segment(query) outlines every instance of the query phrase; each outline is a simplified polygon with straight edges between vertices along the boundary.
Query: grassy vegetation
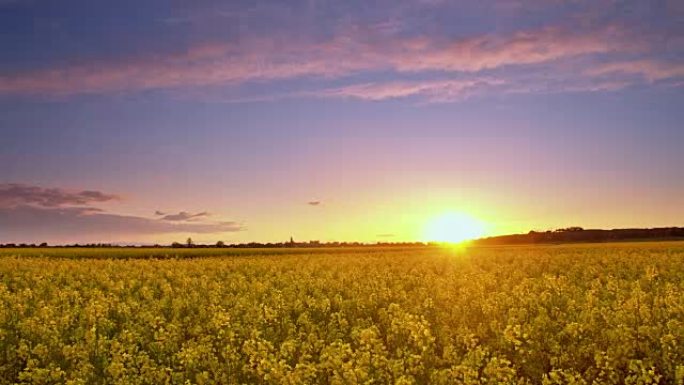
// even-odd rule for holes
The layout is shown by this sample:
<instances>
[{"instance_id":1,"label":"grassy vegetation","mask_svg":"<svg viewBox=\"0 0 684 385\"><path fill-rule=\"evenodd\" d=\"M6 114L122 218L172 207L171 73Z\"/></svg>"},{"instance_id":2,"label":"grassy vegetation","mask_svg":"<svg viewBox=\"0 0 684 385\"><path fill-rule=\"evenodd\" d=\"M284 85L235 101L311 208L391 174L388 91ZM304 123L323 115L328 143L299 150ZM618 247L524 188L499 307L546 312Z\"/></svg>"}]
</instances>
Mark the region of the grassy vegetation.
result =
<instances>
[{"instance_id":1,"label":"grassy vegetation","mask_svg":"<svg viewBox=\"0 0 684 385\"><path fill-rule=\"evenodd\" d=\"M427 249L436 249L438 246L364 246L362 247L347 247L289 248L216 248L212 247L192 248L148 247L113 247L109 248L69 247L56 247L42 248L38 247L18 248L0 248L0 257L9 256L29 258L40 257L71 259L190 259L208 257L222 257L227 258L245 256L272 256L285 255L340 254L344 255L357 254L405 252L412 250Z\"/></svg>"},{"instance_id":2,"label":"grassy vegetation","mask_svg":"<svg viewBox=\"0 0 684 385\"><path fill-rule=\"evenodd\" d=\"M284 249L0 249L0 383L137 384L533 384L684 384L684 243L629 243L625 244L489 247L461 250L433 248Z\"/></svg>"}]
</instances>

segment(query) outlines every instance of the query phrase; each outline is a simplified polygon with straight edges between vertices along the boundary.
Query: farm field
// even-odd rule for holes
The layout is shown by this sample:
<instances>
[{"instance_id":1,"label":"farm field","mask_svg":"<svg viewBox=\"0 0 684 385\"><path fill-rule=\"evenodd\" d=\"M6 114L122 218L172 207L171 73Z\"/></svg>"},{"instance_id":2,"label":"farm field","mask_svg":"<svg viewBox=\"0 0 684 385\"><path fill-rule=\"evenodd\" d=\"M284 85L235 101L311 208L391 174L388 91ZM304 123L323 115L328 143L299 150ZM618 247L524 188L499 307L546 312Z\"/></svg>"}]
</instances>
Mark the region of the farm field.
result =
<instances>
[{"instance_id":1,"label":"farm field","mask_svg":"<svg viewBox=\"0 0 684 385\"><path fill-rule=\"evenodd\" d=\"M0 384L541 384L684 384L684 242L462 248L458 249L436 247L328 249L0 249Z\"/></svg>"}]
</instances>

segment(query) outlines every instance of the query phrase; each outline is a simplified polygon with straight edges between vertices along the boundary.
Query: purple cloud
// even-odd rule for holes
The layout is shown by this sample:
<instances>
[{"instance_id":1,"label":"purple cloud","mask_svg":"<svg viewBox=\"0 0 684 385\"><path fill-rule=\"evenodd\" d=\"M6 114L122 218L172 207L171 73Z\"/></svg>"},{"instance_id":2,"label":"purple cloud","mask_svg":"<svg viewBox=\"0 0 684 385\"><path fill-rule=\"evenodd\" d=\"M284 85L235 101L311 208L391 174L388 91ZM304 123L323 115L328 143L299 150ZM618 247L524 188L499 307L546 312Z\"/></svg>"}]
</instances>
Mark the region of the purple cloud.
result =
<instances>
[{"instance_id":1,"label":"purple cloud","mask_svg":"<svg viewBox=\"0 0 684 385\"><path fill-rule=\"evenodd\" d=\"M208 212L202 212L194 214L183 211L176 214L166 214L168 215L160 214L157 215L165 215L160 220L171 221L186 221L199 218L206 217L210 215Z\"/></svg>"},{"instance_id":2,"label":"purple cloud","mask_svg":"<svg viewBox=\"0 0 684 385\"><path fill-rule=\"evenodd\" d=\"M0 93L59 94L95 93L188 87L201 87L236 84L257 80L270 81L303 77L339 78L359 72L387 70L407 74L431 71L466 72L474 73L506 66L520 66L542 63L581 56L619 52L631 52L642 47L642 42L627 39L624 29L614 26L578 33L570 29L553 26L504 34L485 34L459 38L448 38L437 36L398 36L352 26L342 29L326 40L314 42L295 40L284 42L280 38L246 37L239 43L200 43L174 54L143 56L123 61L94 62L49 69L16 73L9 76L0 76Z\"/></svg>"},{"instance_id":3,"label":"purple cloud","mask_svg":"<svg viewBox=\"0 0 684 385\"><path fill-rule=\"evenodd\" d=\"M311 95L323 97L341 97L375 101L416 96L420 96L432 101L451 101L468 97L482 90L503 85L506 81L490 78L452 79L421 81L411 81L379 82L351 85L319 91Z\"/></svg>"},{"instance_id":4,"label":"purple cloud","mask_svg":"<svg viewBox=\"0 0 684 385\"><path fill-rule=\"evenodd\" d=\"M67 205L87 205L121 199L117 195L88 190L80 191L68 191L57 188L44 188L37 186L32 186L21 184L0 184L0 208L27 205L32 205L42 207L59 207Z\"/></svg>"},{"instance_id":5,"label":"purple cloud","mask_svg":"<svg viewBox=\"0 0 684 385\"><path fill-rule=\"evenodd\" d=\"M507 90L534 92L550 88L541 76L529 76L538 82L515 87L517 71L533 75L544 65L553 66L554 77L574 77L564 89L554 85L555 92L594 92L646 83L679 86L684 78L681 64L672 62L681 53L683 41L675 29L649 27L635 21L623 11L626 6L612 1L585 1L539 0L485 1L474 4L436 0L425 0L417 2L398 1L390 12L376 18L373 11L337 15L337 8L320 5L314 8L331 17L322 25L308 12L292 12L308 19L282 18L283 11L296 9L296 5L273 4L242 8L238 5L188 6L160 20L174 29L190 23L200 29L212 23L226 24L253 21L251 29L237 39L228 36L211 40L195 39L171 52L152 47L142 53L87 60L64 60L60 64L0 74L0 94L52 96L166 90L182 98L197 97L237 102L309 97L348 98L375 100L415 97L431 102L451 102L481 94L496 95L500 90L482 79L495 79L510 85ZM456 33L446 26L431 22L429 16L492 12L499 28L479 28ZM283 94L272 89L261 95L250 95L248 89L255 84L286 82L291 85L295 79L320 82L312 89L297 90L290 86ZM522 14L531 14L534 21L509 28L508 17L528 21ZM633 5L635 16L648 16L652 7ZM677 2L667 0L668 15L674 15L681 7ZM292 33L294 23L312 33ZM363 84L353 83L356 75L371 80ZM212 92L231 94L213 97ZM592 87L598 81L602 86Z\"/></svg>"},{"instance_id":6,"label":"purple cloud","mask_svg":"<svg viewBox=\"0 0 684 385\"><path fill-rule=\"evenodd\" d=\"M646 80L650 82L666 79L684 78L684 63L679 63L659 61L647 59L639 60L616 61L603 63L587 69L587 73L594 76L609 75L637 75L642 77Z\"/></svg>"},{"instance_id":7,"label":"purple cloud","mask_svg":"<svg viewBox=\"0 0 684 385\"><path fill-rule=\"evenodd\" d=\"M43 240L66 239L81 241L88 239L96 241L110 240L114 237L121 237L170 233L213 233L234 232L243 230L243 226L236 222L229 221L211 222L195 222L191 220L208 216L207 211L193 214L182 211L177 214L165 214L159 211L154 214L165 216L157 219L126 215L107 213L101 209L89 205L120 199L117 195L91 190L69 191L58 188L46 188L21 184L1 184L0 192L0 242L38 242Z\"/></svg>"},{"instance_id":8,"label":"purple cloud","mask_svg":"<svg viewBox=\"0 0 684 385\"><path fill-rule=\"evenodd\" d=\"M195 233L199 234L233 232L241 231L245 228L238 223L229 221L214 223L172 223L141 217L104 213L100 210L92 208L70 207L54 207L17 206L0 208L0 226L3 230L0 236L0 242L38 242L43 240L68 239L79 241L88 239L100 241L139 235L150 235L172 233Z\"/></svg>"}]
</instances>

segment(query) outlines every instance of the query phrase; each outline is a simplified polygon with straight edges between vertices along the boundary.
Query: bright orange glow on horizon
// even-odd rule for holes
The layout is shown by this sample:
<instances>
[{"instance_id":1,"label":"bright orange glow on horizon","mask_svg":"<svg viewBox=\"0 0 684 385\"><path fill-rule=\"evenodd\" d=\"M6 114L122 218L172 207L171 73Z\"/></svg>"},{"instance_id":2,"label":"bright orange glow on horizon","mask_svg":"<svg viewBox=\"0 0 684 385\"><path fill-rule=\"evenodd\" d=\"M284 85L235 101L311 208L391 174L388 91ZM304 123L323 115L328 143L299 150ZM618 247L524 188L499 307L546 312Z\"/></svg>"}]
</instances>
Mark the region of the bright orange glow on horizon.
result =
<instances>
[{"instance_id":1,"label":"bright orange glow on horizon","mask_svg":"<svg viewBox=\"0 0 684 385\"><path fill-rule=\"evenodd\" d=\"M486 234L486 225L481 221L467 214L459 212L448 212L431 219L426 225L424 233L423 240L429 242L459 243L470 240L482 237Z\"/></svg>"}]
</instances>

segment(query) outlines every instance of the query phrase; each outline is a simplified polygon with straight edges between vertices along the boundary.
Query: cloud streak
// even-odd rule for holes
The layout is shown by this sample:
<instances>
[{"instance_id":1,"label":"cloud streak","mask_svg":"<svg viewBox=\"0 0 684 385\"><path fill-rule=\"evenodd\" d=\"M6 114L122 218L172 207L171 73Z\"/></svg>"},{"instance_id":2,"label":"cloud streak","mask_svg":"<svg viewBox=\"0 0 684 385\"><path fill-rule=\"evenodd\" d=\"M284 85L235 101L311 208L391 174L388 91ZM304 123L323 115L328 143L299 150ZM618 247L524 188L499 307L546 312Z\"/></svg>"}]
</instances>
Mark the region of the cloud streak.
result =
<instances>
[{"instance_id":1,"label":"cloud streak","mask_svg":"<svg viewBox=\"0 0 684 385\"><path fill-rule=\"evenodd\" d=\"M243 226L235 222L203 223L173 223L140 217L105 213L96 209L88 208L62 207L53 208L26 206L16 206L8 208L0 208L0 226L3 230L0 241L7 242L39 242L46 239L69 239L75 241L81 241L89 239L99 241L105 241L117 238L144 235L148 236L169 233L189 233L198 234L235 232L243 230Z\"/></svg>"},{"instance_id":2,"label":"cloud streak","mask_svg":"<svg viewBox=\"0 0 684 385\"><path fill-rule=\"evenodd\" d=\"M589 92L615 90L636 84L680 86L684 78L681 60L682 41L674 11L660 10L634 2L627 5L608 1L541 1L537 0L487 1L475 4L429 0L424 2L398 1L391 12L374 13L374 8L352 2L341 8L324 5L268 4L245 8L239 5L192 5L165 16L161 23L174 32L184 31L186 27L214 29L229 24L250 25L244 32L190 36L170 52L163 36L151 36L146 50L127 51L105 58L80 59L67 57L58 64L26 70L16 69L0 73L0 96L63 97L87 94L112 94L162 90L174 97L224 102L269 102L291 98L323 97L375 101L414 98L427 102L454 102L477 95L495 95L501 92ZM453 15L455 20L467 19L462 27L444 24L444 15ZM471 18L482 18L482 25L468 25ZM656 26L647 21L655 15L662 21ZM518 84L521 77L527 77L532 83ZM281 16L290 11L295 18ZM634 13L624 14L627 7Z\"/></svg>"},{"instance_id":3,"label":"cloud streak","mask_svg":"<svg viewBox=\"0 0 684 385\"><path fill-rule=\"evenodd\" d=\"M183 211L176 214L166 214L168 215L160 214L157 215L165 215L160 220L177 222L182 221L188 221L194 219L206 217L210 215L208 212L202 212L194 214Z\"/></svg>"},{"instance_id":4,"label":"cloud streak","mask_svg":"<svg viewBox=\"0 0 684 385\"><path fill-rule=\"evenodd\" d=\"M623 61L619 61L604 63L589 69L587 73L594 76L609 75L637 75L642 77L649 82L675 78L684 78L684 63L675 63L662 61L658 61L650 59L641 59L643 60Z\"/></svg>"},{"instance_id":5,"label":"cloud streak","mask_svg":"<svg viewBox=\"0 0 684 385\"><path fill-rule=\"evenodd\" d=\"M193 214L182 211L177 214L164 214L157 211L156 214L165 216L157 219L136 216L108 213L92 205L121 199L116 195L92 190L72 191L56 188L46 188L21 184L1 184L0 190L0 242L37 242L69 239L78 242L89 240L100 241L124 237L173 233L186 233L201 234L234 232L245 230L241 224L231 221L208 222L199 220L206 218L210 213L202 212Z\"/></svg>"},{"instance_id":6,"label":"cloud streak","mask_svg":"<svg viewBox=\"0 0 684 385\"><path fill-rule=\"evenodd\" d=\"M76 191L68 191L57 188L46 188L21 184L0 184L0 207L10 207L20 205L33 205L43 207L58 207L68 205L86 205L111 201L120 199L117 195L104 193L97 191L90 190Z\"/></svg>"},{"instance_id":7,"label":"cloud streak","mask_svg":"<svg viewBox=\"0 0 684 385\"><path fill-rule=\"evenodd\" d=\"M282 38L246 38L238 43L209 43L197 44L180 53L120 59L113 62L96 62L17 73L0 76L0 93L64 95L84 93L97 93L239 84L252 81L271 81L304 77L340 78L356 73L378 71L390 71L401 74L431 71L464 72L476 72L510 66L519 66L542 63L586 55L602 54L619 51L633 51L638 45L633 41L626 43L624 30L615 26L578 34L564 28L550 27L515 32L507 35L485 34L462 38L431 37L423 36L405 37L354 27L345 28L327 40L316 42Z\"/></svg>"},{"instance_id":8,"label":"cloud streak","mask_svg":"<svg viewBox=\"0 0 684 385\"><path fill-rule=\"evenodd\" d=\"M505 85L505 80L482 78L481 79L451 80L415 81L387 82L383 83L377 82L352 85L319 91L311 94L320 97L334 97L351 98L365 100L378 101L416 96L421 96L432 102L444 102L462 99L470 96L485 89Z\"/></svg>"}]
</instances>

